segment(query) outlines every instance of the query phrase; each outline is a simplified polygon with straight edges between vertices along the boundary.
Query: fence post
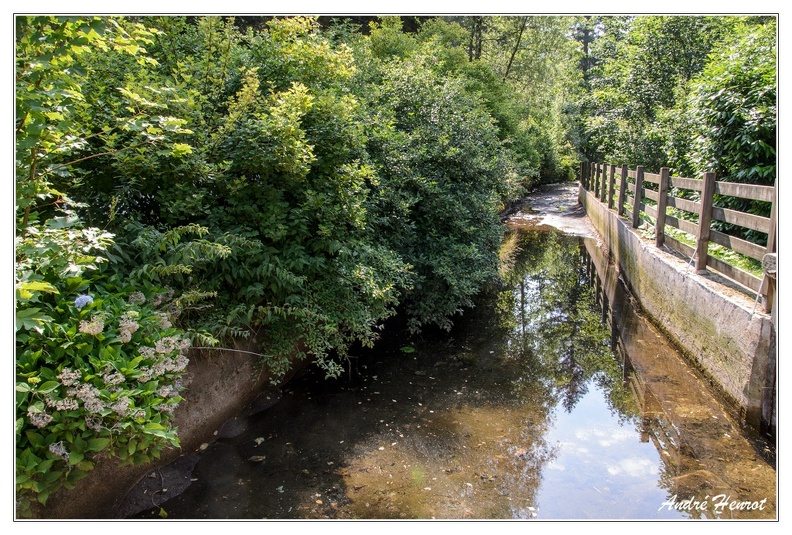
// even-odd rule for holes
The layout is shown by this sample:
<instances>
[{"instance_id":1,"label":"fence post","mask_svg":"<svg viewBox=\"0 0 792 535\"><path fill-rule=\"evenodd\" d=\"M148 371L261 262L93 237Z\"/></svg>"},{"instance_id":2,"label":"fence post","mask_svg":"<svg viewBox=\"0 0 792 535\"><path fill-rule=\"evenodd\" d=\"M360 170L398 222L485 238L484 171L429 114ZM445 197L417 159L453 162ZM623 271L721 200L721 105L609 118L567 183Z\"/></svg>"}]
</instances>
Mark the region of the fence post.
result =
<instances>
[{"instance_id":1,"label":"fence post","mask_svg":"<svg viewBox=\"0 0 792 535\"><path fill-rule=\"evenodd\" d=\"M657 207L656 230L656 247L662 247L665 235L664 230L666 218L667 199L667 195L669 187L670 171L668 167L662 167L660 171L660 176L659 197Z\"/></svg>"},{"instance_id":2,"label":"fence post","mask_svg":"<svg viewBox=\"0 0 792 535\"><path fill-rule=\"evenodd\" d=\"M584 168L584 181L586 188L586 190L590 190L591 184L591 173L590 169L591 167L591 163L589 162L584 162L585 167Z\"/></svg>"},{"instance_id":3,"label":"fence post","mask_svg":"<svg viewBox=\"0 0 792 535\"><path fill-rule=\"evenodd\" d=\"M589 192L591 188L593 183L592 176L592 163L590 162L586 162L586 166L585 170L586 174L586 188Z\"/></svg>"},{"instance_id":4,"label":"fence post","mask_svg":"<svg viewBox=\"0 0 792 535\"><path fill-rule=\"evenodd\" d=\"M599 190L598 195L600 202L605 203L606 199L607 177L607 164L602 162L601 167L601 177L600 192Z\"/></svg>"},{"instance_id":5,"label":"fence post","mask_svg":"<svg viewBox=\"0 0 792 535\"><path fill-rule=\"evenodd\" d=\"M581 186L585 189L588 189L587 180L587 162L583 161L581 161L580 166L580 182Z\"/></svg>"},{"instance_id":6,"label":"fence post","mask_svg":"<svg viewBox=\"0 0 792 535\"><path fill-rule=\"evenodd\" d=\"M774 191L774 198L772 204L771 209L766 254L772 254L776 253L776 236L777 206L778 202L777 195L777 187ZM774 297L777 281L777 271L775 277L763 276L763 282L760 288L760 293L764 295L764 309L768 314L773 308Z\"/></svg>"},{"instance_id":7,"label":"fence post","mask_svg":"<svg viewBox=\"0 0 792 535\"><path fill-rule=\"evenodd\" d=\"M608 208L611 209L613 208L614 184L615 174L615 170L616 166L612 163L610 166L610 171L609 176L607 197L608 199Z\"/></svg>"},{"instance_id":8,"label":"fence post","mask_svg":"<svg viewBox=\"0 0 792 535\"><path fill-rule=\"evenodd\" d=\"M595 197L599 197L600 179L600 164L598 163L594 163L595 171L595 180L593 194L594 192Z\"/></svg>"},{"instance_id":9,"label":"fence post","mask_svg":"<svg viewBox=\"0 0 792 535\"><path fill-rule=\"evenodd\" d=\"M644 167L639 165L636 169L636 176L635 193L633 211L633 228L638 228L640 225L640 218L641 206L643 198L643 189Z\"/></svg>"},{"instance_id":10,"label":"fence post","mask_svg":"<svg viewBox=\"0 0 792 535\"><path fill-rule=\"evenodd\" d=\"M696 253L697 257L696 262L696 270L700 272L706 270L708 255L708 246L710 235L710 229L712 214L713 199L715 187L715 173L706 171L703 175L703 186L701 195Z\"/></svg>"},{"instance_id":11,"label":"fence post","mask_svg":"<svg viewBox=\"0 0 792 535\"><path fill-rule=\"evenodd\" d=\"M626 164L623 164L621 170L621 175L620 179L619 192L617 204L618 215L623 217L624 213L624 206L625 198L627 187L627 182L628 168Z\"/></svg>"}]
</instances>

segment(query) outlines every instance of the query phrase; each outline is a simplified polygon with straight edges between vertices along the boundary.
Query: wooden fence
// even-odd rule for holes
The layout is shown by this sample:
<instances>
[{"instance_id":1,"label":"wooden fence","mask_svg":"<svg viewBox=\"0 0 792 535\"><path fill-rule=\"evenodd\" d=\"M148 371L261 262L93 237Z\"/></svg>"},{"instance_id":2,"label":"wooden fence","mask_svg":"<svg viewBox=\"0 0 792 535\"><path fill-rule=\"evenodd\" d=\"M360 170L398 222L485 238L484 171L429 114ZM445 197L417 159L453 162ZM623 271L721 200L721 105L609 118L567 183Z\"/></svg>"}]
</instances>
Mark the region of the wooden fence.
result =
<instances>
[{"instance_id":1,"label":"wooden fence","mask_svg":"<svg viewBox=\"0 0 792 535\"><path fill-rule=\"evenodd\" d=\"M703 173L701 179L671 177L669 168L662 168L659 174L647 173L641 165L632 171L625 165L582 162L580 178L582 186L619 215L630 221L633 228L640 227L642 212L655 222L655 243L658 248L665 245L694 260L696 270L703 271L710 268L740 284L763 298L765 312L771 312L776 276L776 221L777 199L775 187L716 181L714 173ZM764 276L760 278L709 254L709 243L717 244L763 263ZM714 194L773 203L770 218L713 205ZM712 229L712 220L720 221L767 234L767 245L763 246ZM666 234L666 226L674 227L692 236L696 242L695 248ZM667 213L668 208L697 215L698 223L690 220ZM685 191L698 192L689 196L699 198L695 201L680 196ZM646 183L656 184L657 189L644 187Z\"/></svg>"}]
</instances>

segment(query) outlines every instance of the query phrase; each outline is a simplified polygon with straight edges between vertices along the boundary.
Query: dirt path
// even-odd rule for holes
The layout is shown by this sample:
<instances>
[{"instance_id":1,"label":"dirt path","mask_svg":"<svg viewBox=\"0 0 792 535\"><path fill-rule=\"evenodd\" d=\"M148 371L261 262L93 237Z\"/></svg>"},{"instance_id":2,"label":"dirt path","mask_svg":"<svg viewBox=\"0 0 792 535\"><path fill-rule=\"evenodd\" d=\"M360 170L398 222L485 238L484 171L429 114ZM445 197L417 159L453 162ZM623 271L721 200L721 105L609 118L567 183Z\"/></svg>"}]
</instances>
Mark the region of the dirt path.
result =
<instances>
[{"instance_id":1,"label":"dirt path","mask_svg":"<svg viewBox=\"0 0 792 535\"><path fill-rule=\"evenodd\" d=\"M530 194L523 200L521 208L507 219L508 225L523 228L542 228L553 227L568 234L585 237L597 238L597 234L578 201L578 183L566 183L542 186L536 191Z\"/></svg>"}]
</instances>

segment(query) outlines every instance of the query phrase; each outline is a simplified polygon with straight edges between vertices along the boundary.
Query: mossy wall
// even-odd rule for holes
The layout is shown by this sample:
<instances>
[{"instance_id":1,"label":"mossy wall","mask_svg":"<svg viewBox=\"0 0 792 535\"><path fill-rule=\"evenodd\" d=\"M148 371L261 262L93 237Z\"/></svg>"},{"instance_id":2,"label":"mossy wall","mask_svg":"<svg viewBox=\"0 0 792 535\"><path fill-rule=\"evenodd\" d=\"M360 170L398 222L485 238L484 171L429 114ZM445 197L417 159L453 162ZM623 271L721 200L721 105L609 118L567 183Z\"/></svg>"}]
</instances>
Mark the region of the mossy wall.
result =
<instances>
[{"instance_id":1,"label":"mossy wall","mask_svg":"<svg viewBox=\"0 0 792 535\"><path fill-rule=\"evenodd\" d=\"M761 428L763 392L767 386L771 333L773 326L770 315L764 314L749 296L715 280L715 276L700 275L690 263L668 249L655 247L654 240L644 238L625 220L598 201L594 195L580 188L579 200L609 251L610 258L647 315L668 337L691 363L702 372L750 425Z\"/></svg>"}]
</instances>

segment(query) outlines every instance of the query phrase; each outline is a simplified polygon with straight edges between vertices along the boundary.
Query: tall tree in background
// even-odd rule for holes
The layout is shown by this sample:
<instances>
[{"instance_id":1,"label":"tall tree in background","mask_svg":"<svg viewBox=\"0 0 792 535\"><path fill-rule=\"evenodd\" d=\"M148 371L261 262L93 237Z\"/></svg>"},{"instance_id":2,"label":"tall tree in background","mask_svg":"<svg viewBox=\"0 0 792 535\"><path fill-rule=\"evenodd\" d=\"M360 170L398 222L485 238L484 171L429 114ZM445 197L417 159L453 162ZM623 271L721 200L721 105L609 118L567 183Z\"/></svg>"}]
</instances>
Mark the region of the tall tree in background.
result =
<instances>
[{"instance_id":1,"label":"tall tree in background","mask_svg":"<svg viewBox=\"0 0 792 535\"><path fill-rule=\"evenodd\" d=\"M585 37L592 57L586 65L589 85L582 107L587 118L587 142L583 152L590 158L622 161L631 165L641 165L654 170L668 164L666 141L667 130L674 126L668 122L668 112L684 99L685 85L703 69L710 52L738 21L738 17L681 16L640 16L636 17L599 17L593 41L588 41L591 33L577 32Z\"/></svg>"}]
</instances>

